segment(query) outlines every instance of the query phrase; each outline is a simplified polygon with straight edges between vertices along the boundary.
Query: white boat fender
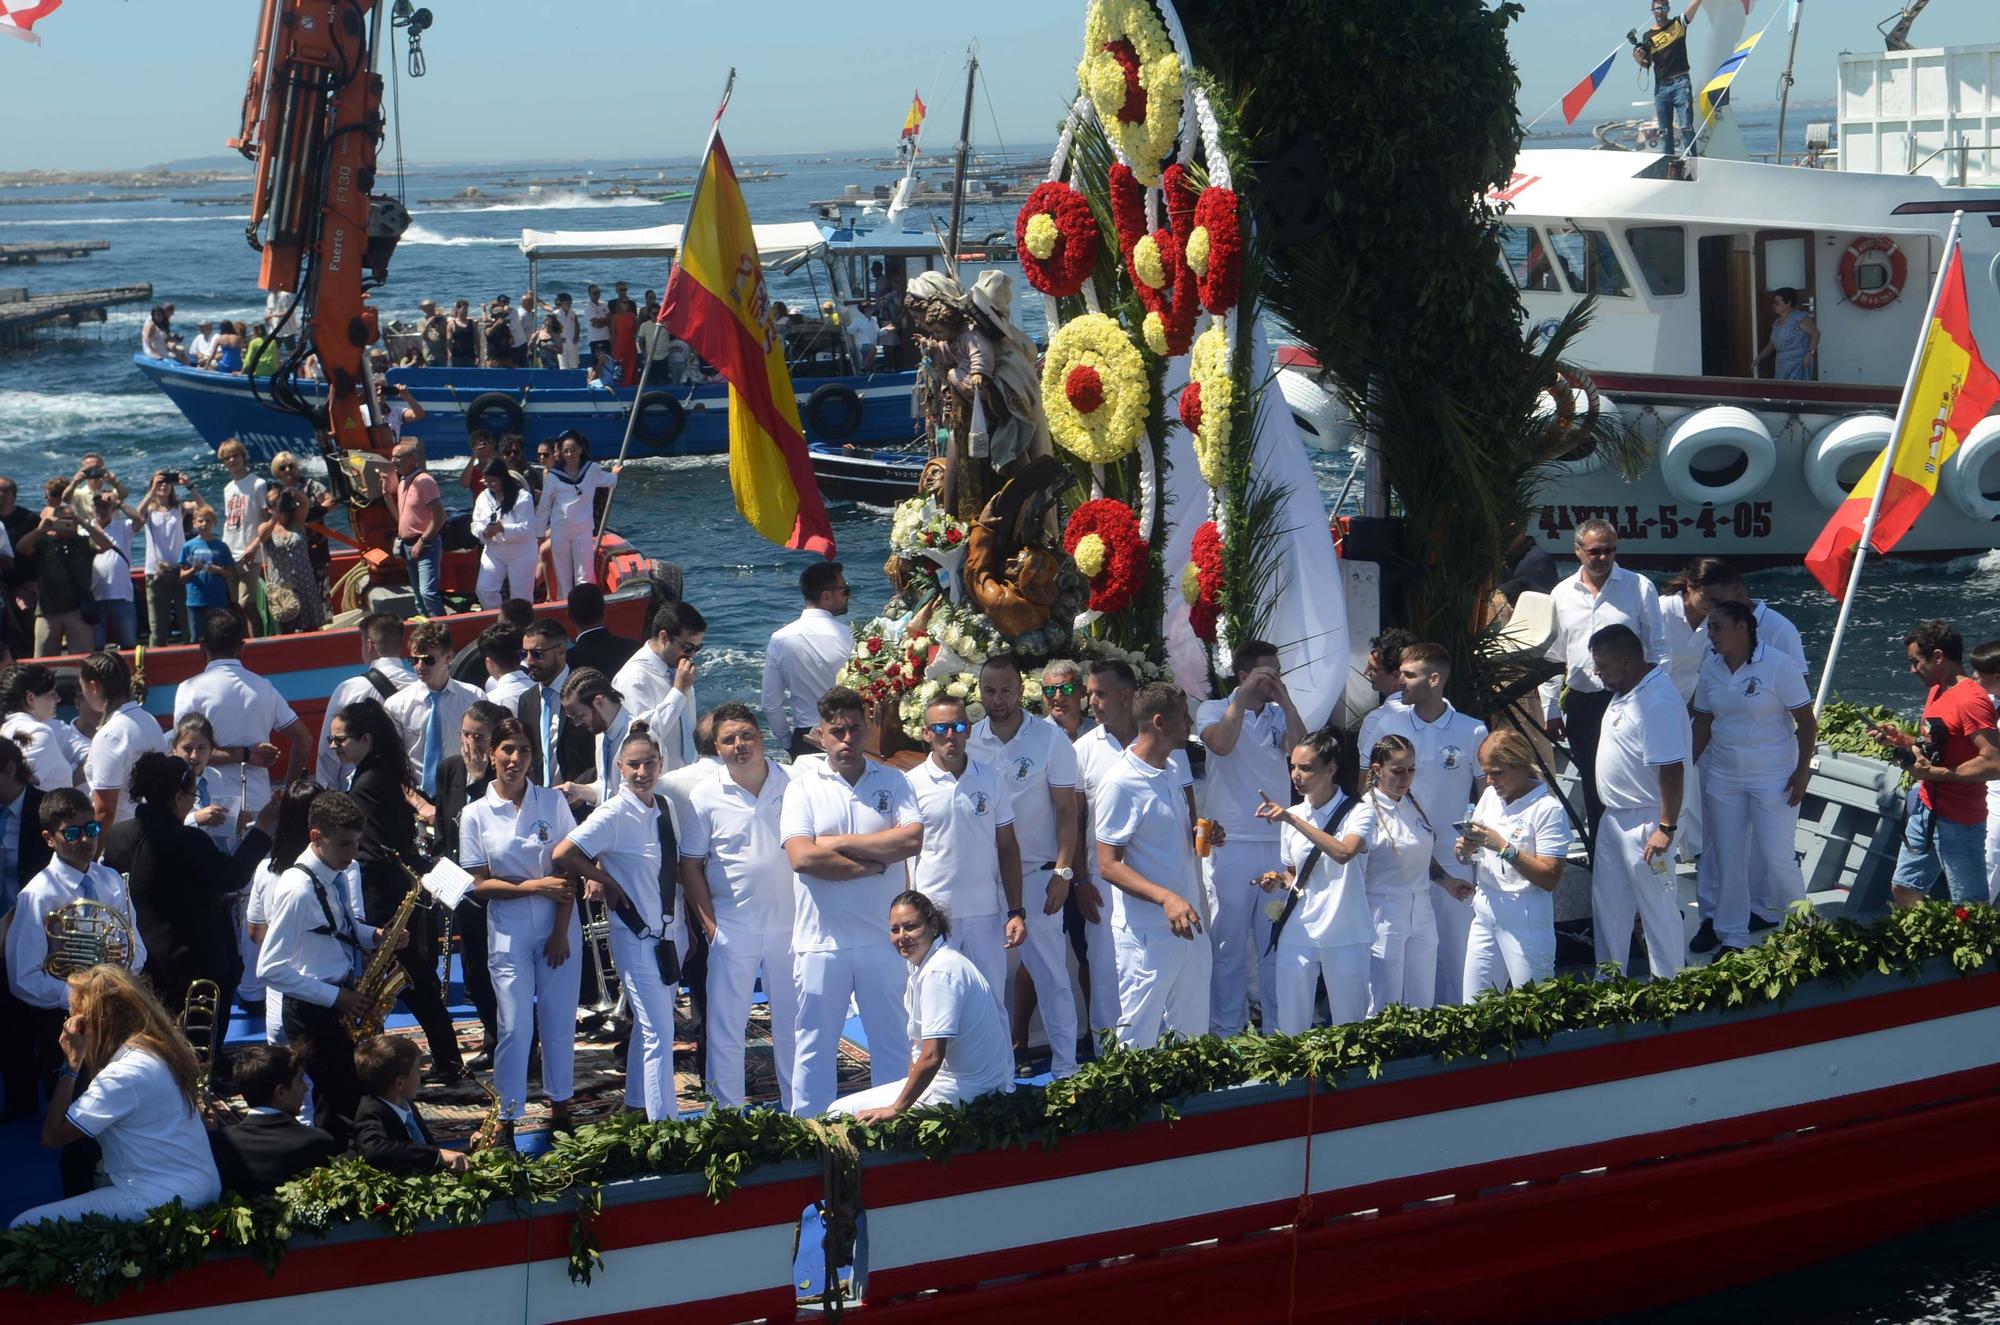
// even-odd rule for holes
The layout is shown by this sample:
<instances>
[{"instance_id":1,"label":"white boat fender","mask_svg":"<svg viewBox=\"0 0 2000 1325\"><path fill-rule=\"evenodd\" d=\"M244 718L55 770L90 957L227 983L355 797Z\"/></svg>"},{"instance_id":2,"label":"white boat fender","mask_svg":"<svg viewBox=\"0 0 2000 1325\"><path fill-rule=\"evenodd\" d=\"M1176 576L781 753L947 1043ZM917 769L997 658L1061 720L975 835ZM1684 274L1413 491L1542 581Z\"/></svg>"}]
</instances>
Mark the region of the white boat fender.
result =
<instances>
[{"instance_id":1,"label":"white boat fender","mask_svg":"<svg viewBox=\"0 0 2000 1325\"><path fill-rule=\"evenodd\" d=\"M1822 428L1807 448L1804 467L1807 484L1815 499L1828 510L1836 509L1846 501L1854 484L1864 475L1867 467L1889 444L1894 428L1894 418L1878 414L1858 414L1838 419ZM1843 480L1844 469L1850 475Z\"/></svg>"},{"instance_id":2,"label":"white boat fender","mask_svg":"<svg viewBox=\"0 0 2000 1325\"><path fill-rule=\"evenodd\" d=\"M1776 469L1776 446L1766 426L1751 411L1735 406L1714 406L1692 412L1674 426L1660 464L1669 490L1682 501L1697 504L1721 504L1737 502L1765 488ZM1726 458L1729 451L1735 451L1735 458Z\"/></svg>"},{"instance_id":3,"label":"white boat fender","mask_svg":"<svg viewBox=\"0 0 2000 1325\"><path fill-rule=\"evenodd\" d=\"M1346 451L1351 447L1357 430L1352 417L1336 396L1303 371L1285 369L1276 373L1276 379L1287 405L1295 418L1302 441L1310 448L1321 451Z\"/></svg>"},{"instance_id":4,"label":"white boat fender","mask_svg":"<svg viewBox=\"0 0 2000 1325\"><path fill-rule=\"evenodd\" d=\"M1974 426L1947 463L1939 478L1947 496L1968 517L1983 522L2000 521L2000 469L1992 464L2000 455L2000 414L1983 419ZM1989 482L1984 479L1990 468L1996 476Z\"/></svg>"},{"instance_id":5,"label":"white boat fender","mask_svg":"<svg viewBox=\"0 0 2000 1325\"><path fill-rule=\"evenodd\" d=\"M815 389L808 398L806 410L806 424L817 438L834 441L843 440L857 431L863 419L861 399L853 389L838 383L827 383Z\"/></svg>"},{"instance_id":6,"label":"white boat fender","mask_svg":"<svg viewBox=\"0 0 2000 1325\"><path fill-rule=\"evenodd\" d=\"M484 393L474 398L465 408L464 417L468 434L484 430L493 434L496 438L509 434L520 434L523 430L525 415L520 401L513 395L503 392L494 391ZM494 415L499 417L499 427L494 425Z\"/></svg>"},{"instance_id":7,"label":"white boat fender","mask_svg":"<svg viewBox=\"0 0 2000 1325\"><path fill-rule=\"evenodd\" d=\"M685 411L680 401L667 391L648 391L636 400L633 407L635 434L649 446L661 448L670 447L681 438L685 425Z\"/></svg>"}]
</instances>

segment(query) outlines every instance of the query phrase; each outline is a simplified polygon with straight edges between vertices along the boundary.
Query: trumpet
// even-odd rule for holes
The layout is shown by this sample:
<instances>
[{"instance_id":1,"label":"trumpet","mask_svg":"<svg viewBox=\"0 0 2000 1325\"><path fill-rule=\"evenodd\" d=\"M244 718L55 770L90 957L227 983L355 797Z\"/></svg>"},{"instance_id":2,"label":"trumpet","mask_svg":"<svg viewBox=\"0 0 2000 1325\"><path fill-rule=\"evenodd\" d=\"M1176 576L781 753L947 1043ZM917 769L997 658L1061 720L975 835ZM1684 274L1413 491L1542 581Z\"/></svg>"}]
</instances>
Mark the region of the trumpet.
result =
<instances>
[{"instance_id":1,"label":"trumpet","mask_svg":"<svg viewBox=\"0 0 2000 1325\"><path fill-rule=\"evenodd\" d=\"M220 1041L223 1023L219 1013L221 992L215 981L198 977L190 983L175 1023L194 1053L198 1069L195 1091L204 1098L208 1095L212 1073Z\"/></svg>"},{"instance_id":2,"label":"trumpet","mask_svg":"<svg viewBox=\"0 0 2000 1325\"><path fill-rule=\"evenodd\" d=\"M135 955L134 928L128 917L103 903L79 898L52 911L44 920L47 954L41 968L52 978L62 980L97 965L108 964L130 969Z\"/></svg>"}]
</instances>

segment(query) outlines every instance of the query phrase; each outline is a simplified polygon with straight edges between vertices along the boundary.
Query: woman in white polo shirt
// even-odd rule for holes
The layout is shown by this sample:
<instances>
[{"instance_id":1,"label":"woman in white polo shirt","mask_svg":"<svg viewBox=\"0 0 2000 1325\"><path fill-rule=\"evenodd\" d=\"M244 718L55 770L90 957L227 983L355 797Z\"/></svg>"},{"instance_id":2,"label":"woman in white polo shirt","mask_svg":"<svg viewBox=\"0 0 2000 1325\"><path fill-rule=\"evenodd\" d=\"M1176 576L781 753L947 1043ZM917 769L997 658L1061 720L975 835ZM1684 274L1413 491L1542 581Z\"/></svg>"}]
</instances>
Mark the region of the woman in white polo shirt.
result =
<instances>
[{"instance_id":1,"label":"woman in white polo shirt","mask_svg":"<svg viewBox=\"0 0 2000 1325\"><path fill-rule=\"evenodd\" d=\"M78 1220L92 1213L130 1222L144 1219L148 1211L177 1199L194 1209L218 1199L221 1186L201 1118L195 1055L167 1012L136 975L118 966L99 965L69 978L70 1014L59 1037L65 1065L52 1091L40 1141L53 1149L89 1137L101 1147L107 1186L22 1212L11 1223L16 1228L46 1220Z\"/></svg>"},{"instance_id":2,"label":"woman in white polo shirt","mask_svg":"<svg viewBox=\"0 0 2000 1325\"><path fill-rule=\"evenodd\" d=\"M1363 879L1365 868L1343 849L1339 835L1358 804L1337 788L1338 744L1334 731L1323 729L1293 747L1290 757L1291 780L1300 802L1288 809L1265 798L1257 816L1282 824L1279 850L1285 873L1258 881L1269 892L1291 879L1285 896L1271 905L1285 908L1273 914L1277 960L1273 1029L1282 1034L1301 1034L1312 1025L1316 987L1324 978L1332 1024L1358 1021L1368 1014L1370 954L1375 935Z\"/></svg>"},{"instance_id":3,"label":"woman in white polo shirt","mask_svg":"<svg viewBox=\"0 0 2000 1325\"><path fill-rule=\"evenodd\" d=\"M890 940L910 967L904 998L912 1053L908 1078L852 1094L837 1100L828 1112L850 1114L863 1123L882 1122L916 1106L958 1104L989 1093L1011 1092L1014 1086L1011 1039L998 1002L975 965L947 942L951 925L944 911L922 893L910 889L896 896L888 914Z\"/></svg>"},{"instance_id":4,"label":"woman in white polo shirt","mask_svg":"<svg viewBox=\"0 0 2000 1325\"><path fill-rule=\"evenodd\" d=\"M661 814L668 812L653 790L661 769L661 750L642 722L634 722L616 754L621 782L618 794L600 806L554 850L553 865L570 876L590 880L592 898L601 897L611 912L609 928L613 959L633 1014L634 1032L628 1058L626 1102L628 1109L643 1107L649 1121L679 1118L672 1058L678 957L687 947L682 909L671 904L673 880L662 872ZM676 977L670 985L662 964Z\"/></svg>"},{"instance_id":5,"label":"woman in white polo shirt","mask_svg":"<svg viewBox=\"0 0 2000 1325\"><path fill-rule=\"evenodd\" d=\"M495 1087L500 1098L503 1138L508 1140L525 1105L530 1047L537 1027L540 1031L543 1087L551 1105L551 1130L571 1130L570 1100L573 1094L575 1020L580 988L581 931L571 883L553 868L555 847L577 829L566 799L558 790L530 782L535 739L517 718L495 723L492 749L494 776L484 795L464 808L460 821L460 864L476 879L474 894L486 902L488 963L496 1001L497 1047L494 1056Z\"/></svg>"},{"instance_id":6,"label":"woman in white polo shirt","mask_svg":"<svg viewBox=\"0 0 2000 1325\"><path fill-rule=\"evenodd\" d=\"M1426 1008L1435 1003L1437 946L1436 916L1429 900L1436 830L1410 791L1415 769L1415 749L1408 739L1392 734L1380 738L1369 753L1369 785L1337 840L1350 856L1365 853L1365 887L1374 929L1369 978L1369 1015L1393 1003Z\"/></svg>"},{"instance_id":7,"label":"woman in white polo shirt","mask_svg":"<svg viewBox=\"0 0 2000 1325\"><path fill-rule=\"evenodd\" d=\"M1758 641L1753 608L1731 600L1712 603L1707 621L1711 650L1700 667L1694 697L1693 760L1702 762L1701 794L1708 835L1705 855L1714 857L1717 892L1714 927L1722 953L1743 948L1749 942L1752 877L1761 879L1768 906L1779 912L1804 896L1804 883L1794 846L1800 804L1810 780L1817 728L1803 666L1794 658Z\"/></svg>"},{"instance_id":8,"label":"woman in white polo shirt","mask_svg":"<svg viewBox=\"0 0 2000 1325\"><path fill-rule=\"evenodd\" d=\"M1464 997L1468 1003L1482 990L1524 986L1554 974L1556 944L1553 923L1553 893L1559 885L1572 834L1564 807L1537 775L1533 753L1525 738L1513 730L1490 734L1479 751L1479 761L1488 784L1454 847L1459 859L1477 864L1477 892L1463 980Z\"/></svg>"}]
</instances>

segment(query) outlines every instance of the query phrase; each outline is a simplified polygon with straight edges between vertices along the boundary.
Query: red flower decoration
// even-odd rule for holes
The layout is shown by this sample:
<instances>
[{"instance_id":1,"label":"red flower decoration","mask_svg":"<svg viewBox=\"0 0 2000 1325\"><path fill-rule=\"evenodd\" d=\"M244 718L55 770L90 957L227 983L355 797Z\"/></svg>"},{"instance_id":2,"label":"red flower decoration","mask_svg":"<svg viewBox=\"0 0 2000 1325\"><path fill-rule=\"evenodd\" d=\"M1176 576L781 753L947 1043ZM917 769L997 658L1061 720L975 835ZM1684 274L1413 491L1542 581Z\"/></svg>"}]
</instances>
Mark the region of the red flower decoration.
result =
<instances>
[{"instance_id":1,"label":"red flower decoration","mask_svg":"<svg viewBox=\"0 0 2000 1325\"><path fill-rule=\"evenodd\" d=\"M1110 614L1123 610L1142 587L1148 564L1148 544L1143 540L1134 511L1123 502L1110 498L1098 498L1083 503L1072 514L1065 527L1063 545L1070 554L1087 535L1095 534L1103 541L1107 553L1103 570L1091 581L1092 592L1087 604L1089 609Z\"/></svg>"},{"instance_id":2,"label":"red flower decoration","mask_svg":"<svg viewBox=\"0 0 2000 1325\"><path fill-rule=\"evenodd\" d=\"M1146 229L1143 187L1129 168L1120 162L1111 166L1108 178L1111 209L1121 254L1128 258L1133 248Z\"/></svg>"},{"instance_id":3,"label":"red flower decoration","mask_svg":"<svg viewBox=\"0 0 2000 1325\"><path fill-rule=\"evenodd\" d=\"M1199 587L1198 601L1190 605L1190 623L1198 637L1206 643L1214 644L1219 613L1219 597L1223 581L1223 548L1218 528L1213 521L1206 521L1196 529L1191 542L1190 558L1196 568Z\"/></svg>"},{"instance_id":4,"label":"red flower decoration","mask_svg":"<svg viewBox=\"0 0 2000 1325\"><path fill-rule=\"evenodd\" d=\"M1124 101L1118 112L1118 118L1122 123L1136 124L1145 122L1147 106L1147 94L1140 80L1139 58L1130 40L1122 37L1106 44L1104 49L1117 62L1124 74L1126 93Z\"/></svg>"},{"instance_id":5,"label":"red flower decoration","mask_svg":"<svg viewBox=\"0 0 2000 1325\"><path fill-rule=\"evenodd\" d=\"M1085 197L1072 186L1057 180L1043 183L1032 192L1017 216L1016 231L1018 261L1028 282L1040 292L1054 296L1076 295L1094 270L1100 243L1096 220ZM1046 259L1037 258L1031 251L1028 236L1029 223L1042 214L1053 222L1058 236L1055 251Z\"/></svg>"},{"instance_id":6,"label":"red flower decoration","mask_svg":"<svg viewBox=\"0 0 2000 1325\"><path fill-rule=\"evenodd\" d=\"M1096 369L1087 364L1077 364L1065 378L1065 395L1069 402L1079 413L1088 414L1093 412L1103 404L1104 394L1102 379Z\"/></svg>"},{"instance_id":7,"label":"red flower decoration","mask_svg":"<svg viewBox=\"0 0 2000 1325\"><path fill-rule=\"evenodd\" d=\"M947 546L957 545L964 538L963 530L956 525L946 530L944 540Z\"/></svg>"},{"instance_id":8,"label":"red flower decoration","mask_svg":"<svg viewBox=\"0 0 2000 1325\"><path fill-rule=\"evenodd\" d=\"M1190 435L1199 431L1202 415L1200 383L1190 380L1182 389L1178 402L1179 416Z\"/></svg>"},{"instance_id":9,"label":"red flower decoration","mask_svg":"<svg viewBox=\"0 0 2000 1325\"><path fill-rule=\"evenodd\" d=\"M1232 191L1211 186L1203 191L1193 209L1190 228L1199 227L1206 232L1207 253L1206 270L1198 276L1198 291L1202 304L1212 313L1220 314L1235 306L1240 299L1243 257L1241 233L1238 222L1238 199Z\"/></svg>"},{"instance_id":10,"label":"red flower decoration","mask_svg":"<svg viewBox=\"0 0 2000 1325\"><path fill-rule=\"evenodd\" d=\"M1185 167L1177 162L1164 169L1162 180L1162 187L1171 229L1184 245L1196 222L1193 218L1197 207L1197 196L1187 181Z\"/></svg>"},{"instance_id":11,"label":"red flower decoration","mask_svg":"<svg viewBox=\"0 0 2000 1325\"><path fill-rule=\"evenodd\" d=\"M1960 922L1964 922L1968 920L1970 915L1969 909L1962 905L1955 908L1954 913L1955 919Z\"/></svg>"},{"instance_id":12,"label":"red flower decoration","mask_svg":"<svg viewBox=\"0 0 2000 1325\"><path fill-rule=\"evenodd\" d=\"M865 650L871 655L879 653L884 644L881 636L871 636L865 642Z\"/></svg>"}]
</instances>

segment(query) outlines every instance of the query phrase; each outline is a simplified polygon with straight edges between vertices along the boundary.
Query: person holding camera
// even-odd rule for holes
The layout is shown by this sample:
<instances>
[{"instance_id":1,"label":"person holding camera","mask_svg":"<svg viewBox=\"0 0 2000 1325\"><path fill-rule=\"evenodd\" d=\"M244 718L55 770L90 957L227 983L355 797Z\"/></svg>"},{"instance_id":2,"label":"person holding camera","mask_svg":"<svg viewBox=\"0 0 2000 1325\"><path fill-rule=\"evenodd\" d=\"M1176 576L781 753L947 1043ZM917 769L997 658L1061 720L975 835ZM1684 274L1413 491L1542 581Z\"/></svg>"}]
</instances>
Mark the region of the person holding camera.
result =
<instances>
[{"instance_id":1,"label":"person holding camera","mask_svg":"<svg viewBox=\"0 0 2000 1325\"><path fill-rule=\"evenodd\" d=\"M97 615L92 583L96 552L113 546L93 522L80 522L67 496L71 481L59 477L50 479L45 487L46 505L36 531L41 535L36 551L36 579L39 586L39 610L34 629L34 650L37 657L86 652L94 646L94 626Z\"/></svg>"},{"instance_id":2,"label":"person holding camera","mask_svg":"<svg viewBox=\"0 0 2000 1325\"><path fill-rule=\"evenodd\" d=\"M1692 148L1694 136L1692 91L1687 43L1688 26L1701 6L1702 0L1690 0L1680 17L1672 17L1672 0L1651 0L1652 26L1641 33L1628 33L1636 63L1653 71L1655 112L1666 157L1676 154L1676 124L1680 125L1680 134Z\"/></svg>"}]
</instances>

